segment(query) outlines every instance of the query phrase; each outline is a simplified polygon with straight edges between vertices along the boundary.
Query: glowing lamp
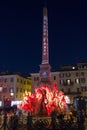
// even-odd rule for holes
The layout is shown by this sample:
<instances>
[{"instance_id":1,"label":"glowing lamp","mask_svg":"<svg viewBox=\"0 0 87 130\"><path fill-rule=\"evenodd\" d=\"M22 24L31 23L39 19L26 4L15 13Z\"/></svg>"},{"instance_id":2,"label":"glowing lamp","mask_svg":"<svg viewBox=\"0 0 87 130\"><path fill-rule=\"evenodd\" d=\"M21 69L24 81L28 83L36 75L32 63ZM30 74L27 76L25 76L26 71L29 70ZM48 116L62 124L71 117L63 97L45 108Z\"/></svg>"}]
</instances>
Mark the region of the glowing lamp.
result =
<instances>
[{"instance_id":1,"label":"glowing lamp","mask_svg":"<svg viewBox=\"0 0 87 130\"><path fill-rule=\"evenodd\" d=\"M9 94L12 96L14 96L14 93L12 92Z\"/></svg>"}]
</instances>

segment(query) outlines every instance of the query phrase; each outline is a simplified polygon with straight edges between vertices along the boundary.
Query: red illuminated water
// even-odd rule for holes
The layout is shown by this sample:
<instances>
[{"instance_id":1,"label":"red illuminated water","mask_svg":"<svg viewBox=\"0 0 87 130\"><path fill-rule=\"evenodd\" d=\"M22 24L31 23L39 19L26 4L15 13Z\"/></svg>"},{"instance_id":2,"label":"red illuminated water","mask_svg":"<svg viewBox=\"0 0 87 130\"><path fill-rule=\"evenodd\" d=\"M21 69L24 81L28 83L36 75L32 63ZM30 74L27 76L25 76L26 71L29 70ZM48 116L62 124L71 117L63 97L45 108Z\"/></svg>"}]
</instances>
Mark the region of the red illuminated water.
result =
<instances>
[{"instance_id":1,"label":"red illuminated water","mask_svg":"<svg viewBox=\"0 0 87 130\"><path fill-rule=\"evenodd\" d=\"M60 92L56 84L57 83L54 83L50 86L46 84L38 86L40 87L35 87L35 90L33 94L28 93L30 92L25 92L22 103L18 105L18 108L22 110L24 110L30 112L34 115L50 115L51 112L55 110L58 112L60 111L64 111L66 105L66 101L64 95L64 94L61 90Z\"/></svg>"}]
</instances>

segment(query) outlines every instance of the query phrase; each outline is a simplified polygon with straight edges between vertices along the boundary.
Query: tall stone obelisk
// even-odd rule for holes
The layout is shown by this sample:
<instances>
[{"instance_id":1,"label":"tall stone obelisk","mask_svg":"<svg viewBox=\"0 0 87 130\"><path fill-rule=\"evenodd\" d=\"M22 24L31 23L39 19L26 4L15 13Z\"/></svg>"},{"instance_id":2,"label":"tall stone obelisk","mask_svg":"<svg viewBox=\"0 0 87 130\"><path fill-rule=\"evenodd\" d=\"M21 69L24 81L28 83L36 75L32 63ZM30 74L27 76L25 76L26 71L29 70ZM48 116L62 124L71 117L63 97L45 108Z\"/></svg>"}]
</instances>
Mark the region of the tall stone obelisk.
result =
<instances>
[{"instance_id":1,"label":"tall stone obelisk","mask_svg":"<svg viewBox=\"0 0 87 130\"><path fill-rule=\"evenodd\" d=\"M49 84L51 80L51 70L50 72L51 68L51 67L49 63L49 51L48 36L48 18L46 5L43 9L43 27L42 42L42 63L40 65L40 73L39 71L40 77L40 82L42 83Z\"/></svg>"}]
</instances>

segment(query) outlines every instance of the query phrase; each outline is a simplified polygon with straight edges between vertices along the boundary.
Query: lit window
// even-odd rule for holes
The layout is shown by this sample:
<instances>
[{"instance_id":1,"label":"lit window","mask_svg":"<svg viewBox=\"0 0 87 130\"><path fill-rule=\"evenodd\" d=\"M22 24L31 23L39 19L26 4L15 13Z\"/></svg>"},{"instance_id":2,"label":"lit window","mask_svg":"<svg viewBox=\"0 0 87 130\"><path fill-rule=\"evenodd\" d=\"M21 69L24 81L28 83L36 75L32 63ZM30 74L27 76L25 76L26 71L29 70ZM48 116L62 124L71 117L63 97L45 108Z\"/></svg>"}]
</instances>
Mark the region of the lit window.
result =
<instances>
[{"instance_id":1,"label":"lit window","mask_svg":"<svg viewBox=\"0 0 87 130\"><path fill-rule=\"evenodd\" d=\"M14 91L13 87L10 88L10 93Z\"/></svg>"},{"instance_id":2,"label":"lit window","mask_svg":"<svg viewBox=\"0 0 87 130\"><path fill-rule=\"evenodd\" d=\"M76 79L76 83L79 84L80 83L79 79Z\"/></svg>"},{"instance_id":3,"label":"lit window","mask_svg":"<svg viewBox=\"0 0 87 130\"><path fill-rule=\"evenodd\" d=\"M64 80L60 80L60 84L63 85L64 85Z\"/></svg>"},{"instance_id":4,"label":"lit window","mask_svg":"<svg viewBox=\"0 0 87 130\"><path fill-rule=\"evenodd\" d=\"M69 78L67 81L68 86L69 84L70 86L71 81Z\"/></svg>"}]
</instances>

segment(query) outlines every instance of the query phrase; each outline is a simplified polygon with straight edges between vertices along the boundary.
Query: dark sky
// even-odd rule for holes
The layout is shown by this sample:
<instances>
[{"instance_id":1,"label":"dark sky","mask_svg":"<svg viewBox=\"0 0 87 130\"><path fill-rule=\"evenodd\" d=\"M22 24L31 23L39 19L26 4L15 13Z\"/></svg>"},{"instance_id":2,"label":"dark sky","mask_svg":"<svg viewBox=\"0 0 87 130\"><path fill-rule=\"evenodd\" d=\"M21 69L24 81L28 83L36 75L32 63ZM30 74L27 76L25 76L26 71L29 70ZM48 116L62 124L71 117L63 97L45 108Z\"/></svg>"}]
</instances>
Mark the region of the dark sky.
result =
<instances>
[{"instance_id":1,"label":"dark sky","mask_svg":"<svg viewBox=\"0 0 87 130\"><path fill-rule=\"evenodd\" d=\"M27 74L37 72L39 72L39 64L41 64L42 34L42 19L43 1L45 0L35 0L21 1L17 0L13 1L14 0L10 1L7 1L7 3L3 1L3 3L0 2L0 71L4 71L7 70L11 72L20 72L23 74ZM73 64L79 61L87 61L87 8L86 4L79 1L63 0L62 1L56 0L48 0L47 2L48 14L49 43L49 45L50 65L52 66L52 69L58 68L62 65Z\"/></svg>"}]
</instances>

